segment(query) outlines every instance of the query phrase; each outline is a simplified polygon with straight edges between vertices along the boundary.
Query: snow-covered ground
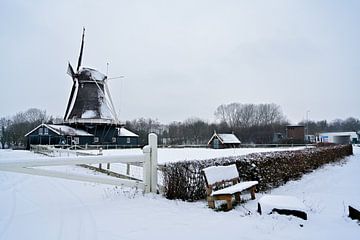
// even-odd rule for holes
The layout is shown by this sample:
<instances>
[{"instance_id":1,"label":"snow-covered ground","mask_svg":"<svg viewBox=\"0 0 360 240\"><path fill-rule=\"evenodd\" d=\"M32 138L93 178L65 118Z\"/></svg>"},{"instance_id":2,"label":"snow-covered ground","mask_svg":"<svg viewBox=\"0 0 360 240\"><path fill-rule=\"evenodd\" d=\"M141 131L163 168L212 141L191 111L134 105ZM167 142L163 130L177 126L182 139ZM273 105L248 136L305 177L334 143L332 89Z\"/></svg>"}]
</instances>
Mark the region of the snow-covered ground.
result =
<instances>
[{"instance_id":1,"label":"snow-covered ground","mask_svg":"<svg viewBox=\"0 0 360 240\"><path fill-rule=\"evenodd\" d=\"M221 149L199 148L158 148L158 163L161 164L172 162L188 160L202 160L223 157L244 155L252 153L268 152L279 151L285 151L289 150L292 151L304 149L306 147L286 147L282 148L241 148ZM130 153L133 154L141 154L143 150L139 149L115 149L111 150L102 150L103 155L126 155ZM89 151L83 151L96 154L100 152L97 150L91 150Z\"/></svg>"},{"instance_id":2,"label":"snow-covered ground","mask_svg":"<svg viewBox=\"0 0 360 240\"><path fill-rule=\"evenodd\" d=\"M158 164L163 164L171 162L183 161L200 160L210 159L223 157L234 156L239 156L248 154L253 153L268 152L281 151L293 151L300 150L306 148L303 146L301 147L294 147L272 148L242 148L222 149L200 148L158 148ZM138 154L142 154L142 149L119 149L103 150L101 151L103 155L121 155ZM109 170L118 173L122 174L126 174L126 165L121 163L112 163ZM129 176L139 179L142 179L142 168L135 166L130 166L130 172ZM100 150L87 150L78 152L82 152L94 154L98 154ZM162 176L163 175L159 174L159 184L162 184Z\"/></svg>"},{"instance_id":3,"label":"snow-covered ground","mask_svg":"<svg viewBox=\"0 0 360 240\"><path fill-rule=\"evenodd\" d=\"M257 194L257 200L251 200L244 204L236 206L234 210L227 212L217 212L208 208L205 201L191 203L166 199L160 195L144 195L132 189L122 189L111 186L4 172L0 172L0 240L19 239L87 239L102 239L106 240L117 239L220 239L226 237L231 238L250 239L357 239L360 235L360 227L356 221L350 220L347 216L347 204L359 205L360 199L360 174L360 148L354 148L355 155L347 158L342 164L336 164L328 165L310 174L305 175L301 180L290 182L283 186L272 191L268 194L290 195L299 198L305 205L308 211L308 220L306 221L294 217L278 215L260 215L256 213L257 201L263 194ZM0 160L8 158L21 157L34 157L33 153L18 151L2 151L0 153Z\"/></svg>"}]
</instances>

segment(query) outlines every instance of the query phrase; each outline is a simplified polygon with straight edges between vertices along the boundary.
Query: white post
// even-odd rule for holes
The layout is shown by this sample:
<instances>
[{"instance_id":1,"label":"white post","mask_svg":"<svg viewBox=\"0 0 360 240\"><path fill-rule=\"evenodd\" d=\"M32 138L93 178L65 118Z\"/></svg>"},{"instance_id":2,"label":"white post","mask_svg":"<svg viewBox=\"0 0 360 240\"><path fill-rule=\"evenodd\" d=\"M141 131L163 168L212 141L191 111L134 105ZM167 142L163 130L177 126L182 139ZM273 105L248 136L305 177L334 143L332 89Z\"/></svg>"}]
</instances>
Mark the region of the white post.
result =
<instances>
[{"instance_id":1,"label":"white post","mask_svg":"<svg viewBox=\"0 0 360 240\"><path fill-rule=\"evenodd\" d=\"M157 135L153 133L150 133L148 137L148 139L150 147L151 152L150 159L151 176L150 179L150 192L156 193L157 191L157 160L158 156L157 145Z\"/></svg>"},{"instance_id":2,"label":"white post","mask_svg":"<svg viewBox=\"0 0 360 240\"><path fill-rule=\"evenodd\" d=\"M151 150L149 145L148 145L143 148L144 159L143 170L143 180L145 187L145 193L149 193L150 192L151 182L151 171L150 173L151 167L151 159L150 161L151 155Z\"/></svg>"}]
</instances>

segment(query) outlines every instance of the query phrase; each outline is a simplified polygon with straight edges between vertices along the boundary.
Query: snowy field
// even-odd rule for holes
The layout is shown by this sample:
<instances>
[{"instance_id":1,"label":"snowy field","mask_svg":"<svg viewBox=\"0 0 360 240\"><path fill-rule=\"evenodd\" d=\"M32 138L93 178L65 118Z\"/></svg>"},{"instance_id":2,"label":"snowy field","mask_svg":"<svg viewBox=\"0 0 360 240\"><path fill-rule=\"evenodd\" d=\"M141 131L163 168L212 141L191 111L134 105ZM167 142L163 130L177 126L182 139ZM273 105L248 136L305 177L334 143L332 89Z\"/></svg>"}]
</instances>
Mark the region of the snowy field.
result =
<instances>
[{"instance_id":1,"label":"snowy field","mask_svg":"<svg viewBox=\"0 0 360 240\"><path fill-rule=\"evenodd\" d=\"M172 162L188 160L202 160L223 157L244 155L252 153L268 152L279 151L284 151L291 150L291 151L304 149L306 147L295 147L273 148L243 148L221 149L199 148L158 148L158 163L161 164ZM104 150L102 151L104 155L116 155L139 154L143 153L141 149L116 149L112 150ZM83 151L96 154L100 152L97 150L92 150L90 151Z\"/></svg>"},{"instance_id":2,"label":"snowy field","mask_svg":"<svg viewBox=\"0 0 360 240\"><path fill-rule=\"evenodd\" d=\"M132 189L122 189L111 186L4 172L0 172L0 240L27 239L87 239L102 239L106 240L121 239L219 239L226 237L244 239L357 239L360 235L360 227L358 223L349 219L347 215L347 204L360 205L360 174L360 148L354 147L354 156L349 157L341 164L328 165L310 174L305 175L301 180L290 182L283 186L274 190L268 194L290 195L298 198L306 205L309 220L305 221L294 217L278 215L260 215L256 212L257 201L262 195L257 193L257 200L251 200L244 204L236 206L234 210L227 212L217 212L208 208L205 201L191 203L166 199L160 195L148 194L144 195ZM21 151L12 151L0 150L0 159L34 157L32 153ZM71 170L91 172L74 166Z\"/></svg>"}]
</instances>

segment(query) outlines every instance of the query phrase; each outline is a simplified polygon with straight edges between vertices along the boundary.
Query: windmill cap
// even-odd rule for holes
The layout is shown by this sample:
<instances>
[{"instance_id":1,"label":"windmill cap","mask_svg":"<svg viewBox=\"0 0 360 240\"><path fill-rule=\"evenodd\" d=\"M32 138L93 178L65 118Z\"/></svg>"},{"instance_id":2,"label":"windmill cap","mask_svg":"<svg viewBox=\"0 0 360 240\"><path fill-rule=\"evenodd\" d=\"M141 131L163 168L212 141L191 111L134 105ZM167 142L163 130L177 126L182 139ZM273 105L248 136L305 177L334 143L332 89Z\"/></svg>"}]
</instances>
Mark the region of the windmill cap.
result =
<instances>
[{"instance_id":1,"label":"windmill cap","mask_svg":"<svg viewBox=\"0 0 360 240\"><path fill-rule=\"evenodd\" d=\"M78 80L93 80L102 81L106 79L107 77L106 75L94 69L86 67L81 67L78 72L77 75Z\"/></svg>"}]
</instances>

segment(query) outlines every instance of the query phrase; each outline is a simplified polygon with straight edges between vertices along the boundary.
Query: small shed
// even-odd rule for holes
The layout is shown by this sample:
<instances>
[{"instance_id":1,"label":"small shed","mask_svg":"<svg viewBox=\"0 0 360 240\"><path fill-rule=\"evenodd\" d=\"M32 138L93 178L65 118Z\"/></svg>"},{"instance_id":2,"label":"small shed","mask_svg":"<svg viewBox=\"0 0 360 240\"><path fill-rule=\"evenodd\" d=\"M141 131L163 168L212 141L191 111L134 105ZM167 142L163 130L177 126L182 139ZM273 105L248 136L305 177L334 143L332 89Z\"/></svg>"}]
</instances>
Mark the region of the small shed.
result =
<instances>
[{"instance_id":1,"label":"small shed","mask_svg":"<svg viewBox=\"0 0 360 240\"><path fill-rule=\"evenodd\" d=\"M287 125L286 128L286 136L289 142L290 141L292 143L303 144L305 141L305 126L303 125Z\"/></svg>"},{"instance_id":2,"label":"small shed","mask_svg":"<svg viewBox=\"0 0 360 240\"><path fill-rule=\"evenodd\" d=\"M239 147L241 143L239 139L233 133L231 134L217 133L215 131L213 135L208 142L208 145L212 148L216 149L231 148L235 148Z\"/></svg>"}]
</instances>

